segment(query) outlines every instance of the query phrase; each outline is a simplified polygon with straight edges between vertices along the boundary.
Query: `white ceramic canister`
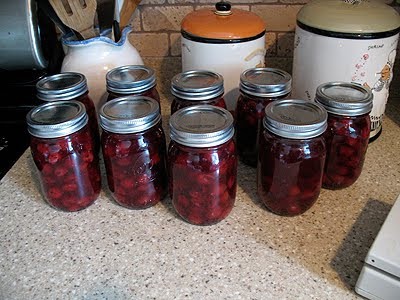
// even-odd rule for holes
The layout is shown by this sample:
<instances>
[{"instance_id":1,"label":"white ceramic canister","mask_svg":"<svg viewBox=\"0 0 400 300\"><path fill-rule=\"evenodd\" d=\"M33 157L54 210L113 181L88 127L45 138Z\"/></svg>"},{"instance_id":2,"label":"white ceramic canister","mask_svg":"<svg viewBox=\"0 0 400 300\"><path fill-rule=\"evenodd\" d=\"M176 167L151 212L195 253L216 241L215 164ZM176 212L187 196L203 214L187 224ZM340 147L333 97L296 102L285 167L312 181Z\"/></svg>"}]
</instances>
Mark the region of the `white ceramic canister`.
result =
<instances>
[{"instance_id":1,"label":"white ceramic canister","mask_svg":"<svg viewBox=\"0 0 400 300\"><path fill-rule=\"evenodd\" d=\"M75 40L68 36L63 36L62 41L66 54L62 63L61 72L77 72L85 75L88 83L89 94L95 104L97 111L104 104L108 95L106 88L106 76L107 72L116 67L128 65L143 65L143 61L135 47L129 41L128 36L132 29L128 26L122 30L120 41L116 42L107 37L107 32L102 36L80 41Z\"/></svg>"},{"instance_id":2,"label":"white ceramic canister","mask_svg":"<svg viewBox=\"0 0 400 300\"><path fill-rule=\"evenodd\" d=\"M263 20L253 12L232 8L229 2L221 1L215 4L215 9L203 9L197 10L189 14L182 20L181 27L182 41L181 45L182 53L182 68L183 72L190 70L207 70L216 72L222 75L224 80L225 95L224 96L227 106L230 111L234 111L239 93L239 88L240 74L247 69L257 67L263 67L265 63L265 24Z\"/></svg>"},{"instance_id":3,"label":"white ceramic canister","mask_svg":"<svg viewBox=\"0 0 400 300\"><path fill-rule=\"evenodd\" d=\"M400 28L400 18L397 12L390 6L378 1L370 0L313 0L301 8L297 16L297 24L295 32L293 70L293 84L292 97L314 100L316 89L320 84L332 81L341 81L357 83L370 88L374 97L371 115L371 131L370 138L377 137L382 128L382 122L386 104L389 94L389 86L393 76L393 65L395 60Z\"/></svg>"}]
</instances>

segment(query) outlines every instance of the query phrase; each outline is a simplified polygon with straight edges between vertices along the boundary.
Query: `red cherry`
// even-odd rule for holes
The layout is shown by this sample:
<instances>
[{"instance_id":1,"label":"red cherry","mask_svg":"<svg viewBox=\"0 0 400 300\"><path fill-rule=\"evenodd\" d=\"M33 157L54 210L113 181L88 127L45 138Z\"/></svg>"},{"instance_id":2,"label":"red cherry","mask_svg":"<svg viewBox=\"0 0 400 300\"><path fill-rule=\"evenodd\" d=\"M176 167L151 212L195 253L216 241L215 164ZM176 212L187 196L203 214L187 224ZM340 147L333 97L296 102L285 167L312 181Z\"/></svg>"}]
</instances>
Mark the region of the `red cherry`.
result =
<instances>
[{"instance_id":1,"label":"red cherry","mask_svg":"<svg viewBox=\"0 0 400 300\"><path fill-rule=\"evenodd\" d=\"M48 190L48 195L51 201L52 200L58 199L62 197L62 193L61 190L55 187L53 187Z\"/></svg>"}]
</instances>

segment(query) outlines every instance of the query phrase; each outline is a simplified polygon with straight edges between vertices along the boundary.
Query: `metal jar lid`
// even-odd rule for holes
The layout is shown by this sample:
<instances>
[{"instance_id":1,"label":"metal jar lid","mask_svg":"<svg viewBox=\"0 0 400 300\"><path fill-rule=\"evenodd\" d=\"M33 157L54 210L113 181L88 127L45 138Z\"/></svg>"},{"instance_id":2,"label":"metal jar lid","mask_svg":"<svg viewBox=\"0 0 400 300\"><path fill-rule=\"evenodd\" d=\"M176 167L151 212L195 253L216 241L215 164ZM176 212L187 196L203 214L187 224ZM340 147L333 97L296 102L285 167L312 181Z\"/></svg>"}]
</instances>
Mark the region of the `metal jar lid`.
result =
<instances>
[{"instance_id":1,"label":"metal jar lid","mask_svg":"<svg viewBox=\"0 0 400 300\"><path fill-rule=\"evenodd\" d=\"M301 139L312 138L322 134L327 129L327 112L322 106L313 102L305 100L293 99L289 99L285 100L277 100L268 105L265 109L265 116L263 122L264 128L275 134L286 138Z\"/></svg>"},{"instance_id":2,"label":"metal jar lid","mask_svg":"<svg viewBox=\"0 0 400 300\"><path fill-rule=\"evenodd\" d=\"M282 70L274 68L252 68L246 70L241 74L240 79L240 90L247 94L252 95L259 97L277 97L289 94L292 88L292 78L290 74Z\"/></svg>"},{"instance_id":3,"label":"metal jar lid","mask_svg":"<svg viewBox=\"0 0 400 300\"><path fill-rule=\"evenodd\" d=\"M370 90L356 83L338 82L329 82L320 85L317 87L315 101L321 104L330 113L346 116L356 116L368 113L372 110L373 104L373 94Z\"/></svg>"},{"instance_id":4,"label":"metal jar lid","mask_svg":"<svg viewBox=\"0 0 400 300\"><path fill-rule=\"evenodd\" d=\"M83 128L88 122L88 118L84 105L77 101L74 100L70 101L61 101L46 103L37 106L29 111L26 117L28 132L35 137L44 138L55 138L69 135Z\"/></svg>"},{"instance_id":5,"label":"metal jar lid","mask_svg":"<svg viewBox=\"0 0 400 300\"><path fill-rule=\"evenodd\" d=\"M171 93L175 96L181 99L190 100L206 100L214 98L219 96L224 93L224 84L222 75L215 72L204 70L190 70L176 75L172 78L171 85Z\"/></svg>"},{"instance_id":6,"label":"metal jar lid","mask_svg":"<svg viewBox=\"0 0 400 300\"><path fill-rule=\"evenodd\" d=\"M158 102L150 97L140 96L127 96L125 97L116 98L104 104L100 109L99 115L100 117L100 124L103 129L111 132L124 134L142 132L152 127L161 120L160 110Z\"/></svg>"},{"instance_id":7,"label":"metal jar lid","mask_svg":"<svg viewBox=\"0 0 400 300\"><path fill-rule=\"evenodd\" d=\"M119 94L129 94L140 93L145 91L155 86L156 84L156 79L154 70L146 66L140 65L127 65L125 66L117 67L107 72L106 76L106 80L107 90Z\"/></svg>"},{"instance_id":8,"label":"metal jar lid","mask_svg":"<svg viewBox=\"0 0 400 300\"><path fill-rule=\"evenodd\" d=\"M169 122L170 128L170 135L171 139L183 145L191 147L211 147L223 144L233 137L234 133L233 118L230 112L222 108L209 105L197 105L180 109L172 115Z\"/></svg>"},{"instance_id":9,"label":"metal jar lid","mask_svg":"<svg viewBox=\"0 0 400 300\"><path fill-rule=\"evenodd\" d=\"M37 95L38 98L45 101L49 101L70 100L82 95L88 91L87 81L85 76L83 74L74 72L65 72L67 73L62 73L45 77L38 81L36 85Z\"/></svg>"}]
</instances>

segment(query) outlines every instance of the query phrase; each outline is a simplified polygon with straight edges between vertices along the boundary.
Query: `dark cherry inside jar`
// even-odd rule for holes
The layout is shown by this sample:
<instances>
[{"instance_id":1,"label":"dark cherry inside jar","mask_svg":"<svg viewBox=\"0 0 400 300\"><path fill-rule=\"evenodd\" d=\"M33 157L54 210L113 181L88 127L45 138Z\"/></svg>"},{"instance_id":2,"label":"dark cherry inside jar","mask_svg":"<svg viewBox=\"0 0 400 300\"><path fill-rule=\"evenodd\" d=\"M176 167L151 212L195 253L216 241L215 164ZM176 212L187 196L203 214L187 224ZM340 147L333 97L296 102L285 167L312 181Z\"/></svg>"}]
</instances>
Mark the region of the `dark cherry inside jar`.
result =
<instances>
[{"instance_id":1,"label":"dark cherry inside jar","mask_svg":"<svg viewBox=\"0 0 400 300\"><path fill-rule=\"evenodd\" d=\"M371 91L357 84L342 82L329 82L320 85L317 89L316 94L316 102L321 104L328 112L328 127L324 135L327 147L327 155L323 179L323 187L329 189L340 189L348 187L355 183L361 174L369 141L371 123L369 114L372 108L372 95Z\"/></svg>"},{"instance_id":2,"label":"dark cherry inside jar","mask_svg":"<svg viewBox=\"0 0 400 300\"><path fill-rule=\"evenodd\" d=\"M117 67L109 71L106 75L106 85L108 94L107 101L109 101L116 98L128 96L143 96L155 99L160 104L160 97L156 85L156 78L154 70L148 66L140 65L127 65L123 66Z\"/></svg>"},{"instance_id":3,"label":"dark cherry inside jar","mask_svg":"<svg viewBox=\"0 0 400 300\"><path fill-rule=\"evenodd\" d=\"M174 97L171 104L171 115L181 108L198 105L210 105L226 109L227 108L225 100L223 96L224 93L223 78L220 74L210 71L200 70L191 70L175 75L171 82L171 92Z\"/></svg>"},{"instance_id":4,"label":"dark cherry inside jar","mask_svg":"<svg viewBox=\"0 0 400 300\"><path fill-rule=\"evenodd\" d=\"M327 113L321 106L309 101L289 99L275 101L266 107L265 111L266 115L263 121L263 129L260 133L260 141L257 170L257 186L258 194L262 201L269 210L276 214L286 216L294 216L302 214L312 207L318 198L320 193L326 153L326 146L322 135L326 128Z\"/></svg>"},{"instance_id":5,"label":"dark cherry inside jar","mask_svg":"<svg viewBox=\"0 0 400 300\"><path fill-rule=\"evenodd\" d=\"M112 100L103 105L100 111L100 119L103 130L102 135L102 148L109 188L116 202L122 206L132 209L143 209L155 205L165 197L167 191L166 156L166 139L161 123L161 117L158 102L151 98L140 96L129 96Z\"/></svg>"},{"instance_id":6,"label":"dark cherry inside jar","mask_svg":"<svg viewBox=\"0 0 400 300\"><path fill-rule=\"evenodd\" d=\"M235 144L233 137L234 130L233 125L233 118L228 110L207 105L201 105L182 109L171 117L170 124L171 140L168 150L169 193L174 207L179 216L189 223L197 225L210 225L220 222L228 216L234 205L236 195L237 179L237 158Z\"/></svg>"},{"instance_id":7,"label":"dark cherry inside jar","mask_svg":"<svg viewBox=\"0 0 400 300\"><path fill-rule=\"evenodd\" d=\"M99 152L100 146L100 139L98 122L96 109L93 100L90 98L86 78L82 73L68 72L53 75L43 78L36 83L37 97L41 100L46 102L75 100L84 104L89 120L89 125L95 143L95 147Z\"/></svg>"},{"instance_id":8,"label":"dark cherry inside jar","mask_svg":"<svg viewBox=\"0 0 400 300\"><path fill-rule=\"evenodd\" d=\"M240 78L240 92L235 111L235 124L237 148L239 157L244 163L253 167L257 167L258 138L260 129L262 128L262 120L265 115L265 107L270 103L276 100L287 98L291 90L291 76L286 72L278 69L270 68L253 68L243 71Z\"/></svg>"},{"instance_id":9,"label":"dark cherry inside jar","mask_svg":"<svg viewBox=\"0 0 400 300\"><path fill-rule=\"evenodd\" d=\"M72 212L81 210L92 204L98 198L101 188L101 180L98 156L88 124L88 118L85 112L84 105L76 101L58 101L58 102L43 104L31 110L27 116L28 130L31 136L30 147L33 159L39 174L39 179L45 199L52 207L65 211Z\"/></svg>"}]
</instances>

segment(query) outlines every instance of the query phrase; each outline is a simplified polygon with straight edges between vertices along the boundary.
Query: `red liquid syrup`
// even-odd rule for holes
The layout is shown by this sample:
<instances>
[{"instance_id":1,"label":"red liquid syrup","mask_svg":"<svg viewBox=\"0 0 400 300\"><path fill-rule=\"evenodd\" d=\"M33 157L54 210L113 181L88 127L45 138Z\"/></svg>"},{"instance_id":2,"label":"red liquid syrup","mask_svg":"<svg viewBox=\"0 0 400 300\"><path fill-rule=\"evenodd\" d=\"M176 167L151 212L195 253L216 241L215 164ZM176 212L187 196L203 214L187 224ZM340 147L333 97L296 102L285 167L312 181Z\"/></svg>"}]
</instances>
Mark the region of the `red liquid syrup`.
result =
<instances>
[{"instance_id":1,"label":"red liquid syrup","mask_svg":"<svg viewBox=\"0 0 400 300\"><path fill-rule=\"evenodd\" d=\"M122 206L132 209L143 209L154 205L160 201L165 197L167 189L166 164L166 142L164 132L159 122L158 124L143 132L126 134L119 134L103 131L102 137L103 153L107 175L108 185L111 192L116 202Z\"/></svg>"},{"instance_id":2,"label":"red liquid syrup","mask_svg":"<svg viewBox=\"0 0 400 300\"><path fill-rule=\"evenodd\" d=\"M310 139L303 140L287 139L272 134L264 130L260 136L259 161L259 166L257 169L257 183L258 193L265 206L274 213L285 216L294 216L302 214L310 208L316 201L320 193L323 170L326 154L325 142L321 136Z\"/></svg>"},{"instance_id":3,"label":"red liquid syrup","mask_svg":"<svg viewBox=\"0 0 400 300\"><path fill-rule=\"evenodd\" d=\"M186 100L175 97L174 98L171 104L171 115L177 111L178 110L185 107L203 104L206 104L226 109L226 103L223 97L221 96L220 96L215 98L206 100Z\"/></svg>"},{"instance_id":4,"label":"red liquid syrup","mask_svg":"<svg viewBox=\"0 0 400 300\"><path fill-rule=\"evenodd\" d=\"M109 91L108 93L107 102L113 99L121 97L130 96L144 96L149 97L155 99L159 104L160 102L160 97L158 92L155 86L153 86L153 87L149 89L142 92L126 94L120 94L112 92Z\"/></svg>"},{"instance_id":5,"label":"red liquid syrup","mask_svg":"<svg viewBox=\"0 0 400 300\"><path fill-rule=\"evenodd\" d=\"M237 106L235 112L235 123L237 148L239 157L244 163L253 167L257 166L258 138L260 127L262 131L262 120L265 115L265 107L270 103L285 96L277 98L264 98L242 94L238 98Z\"/></svg>"},{"instance_id":6,"label":"red liquid syrup","mask_svg":"<svg viewBox=\"0 0 400 300\"><path fill-rule=\"evenodd\" d=\"M370 132L370 118L368 114L352 117L347 117L330 114L328 116L328 128L324 134L327 147L327 156L323 178L323 187L329 189L338 189L345 188L353 184L360 176L363 166L368 145Z\"/></svg>"},{"instance_id":7,"label":"red liquid syrup","mask_svg":"<svg viewBox=\"0 0 400 300\"><path fill-rule=\"evenodd\" d=\"M195 148L184 146L172 140L169 146L169 191L174 208L183 219L192 224L199 225L209 225L217 223L226 218L232 210L235 201L237 185L237 160L235 144L232 139L223 144L215 147L205 148Z\"/></svg>"},{"instance_id":8,"label":"red liquid syrup","mask_svg":"<svg viewBox=\"0 0 400 300\"><path fill-rule=\"evenodd\" d=\"M84 128L70 135L58 138L45 139L32 136L30 146L34 162L39 172L39 178L45 198L50 205L58 209L71 212L82 210L92 204L97 198L101 189L101 179L98 161L98 156L93 144L93 140L87 125Z\"/></svg>"}]
</instances>

